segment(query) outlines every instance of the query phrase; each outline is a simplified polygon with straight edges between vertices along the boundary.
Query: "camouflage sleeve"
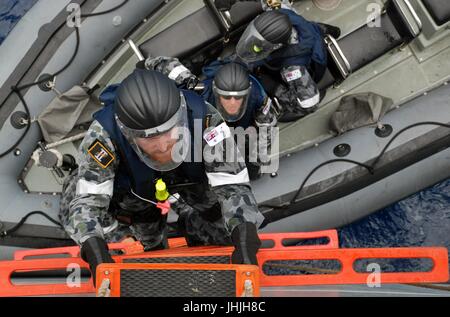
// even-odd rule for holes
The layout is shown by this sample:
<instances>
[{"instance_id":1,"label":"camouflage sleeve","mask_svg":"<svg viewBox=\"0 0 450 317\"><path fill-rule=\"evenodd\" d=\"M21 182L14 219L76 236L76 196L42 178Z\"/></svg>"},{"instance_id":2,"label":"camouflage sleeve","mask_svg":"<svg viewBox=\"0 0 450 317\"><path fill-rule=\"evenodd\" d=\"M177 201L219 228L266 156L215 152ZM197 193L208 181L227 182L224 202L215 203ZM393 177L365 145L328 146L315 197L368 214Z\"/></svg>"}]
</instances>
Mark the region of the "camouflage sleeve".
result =
<instances>
[{"instance_id":1,"label":"camouflage sleeve","mask_svg":"<svg viewBox=\"0 0 450 317\"><path fill-rule=\"evenodd\" d=\"M272 126L272 127L277 125L277 118L279 114L279 111L276 106L271 99L267 94L263 86L259 80L255 76L250 76L252 87L252 98L256 98L256 100L251 102L257 102L257 108L254 115L255 124L257 127L268 126Z\"/></svg>"},{"instance_id":2,"label":"camouflage sleeve","mask_svg":"<svg viewBox=\"0 0 450 317\"><path fill-rule=\"evenodd\" d=\"M273 103L272 99L268 97L266 97L263 103L260 108L257 109L255 115L255 123L257 127L272 127L276 126L278 122L277 119L278 113L277 115L277 110Z\"/></svg>"},{"instance_id":3,"label":"camouflage sleeve","mask_svg":"<svg viewBox=\"0 0 450 317\"><path fill-rule=\"evenodd\" d=\"M177 59L172 57L159 56L157 57L152 57L148 58L145 62L146 69L150 70L154 70L159 72L167 76L171 79L175 81L178 86L187 85L191 81L196 81L196 76Z\"/></svg>"},{"instance_id":4,"label":"camouflage sleeve","mask_svg":"<svg viewBox=\"0 0 450 317\"><path fill-rule=\"evenodd\" d=\"M75 232L76 240L80 244L89 238L95 236L104 237L104 219L108 219L107 212L113 192L115 172L119 162L113 145L108 134L98 122L94 120L80 146L78 156L78 164L79 164L76 187L76 192L72 200L69 205L69 211L71 226Z\"/></svg>"},{"instance_id":5,"label":"camouflage sleeve","mask_svg":"<svg viewBox=\"0 0 450 317\"><path fill-rule=\"evenodd\" d=\"M249 222L260 225L264 218L260 212L253 194L250 188L248 171L243 157L235 144L234 139L229 131L229 129L216 109L208 104L209 113L211 117L210 126L205 132L204 139L207 141L204 147L206 176L207 175L211 189L216 195L221 206L223 217L229 231L232 232L235 227L244 222ZM210 140L211 134L221 136L217 139Z\"/></svg>"},{"instance_id":6,"label":"camouflage sleeve","mask_svg":"<svg viewBox=\"0 0 450 317\"><path fill-rule=\"evenodd\" d=\"M279 137L277 125L277 121L278 113L272 101L269 97L266 97L263 105L255 112L255 124L258 131L258 143L257 147L250 147L258 153L253 153L253 157L257 157L257 165L261 167L261 173L271 173L274 171L270 167L272 163L271 157L277 153L279 148L278 137Z\"/></svg>"}]
</instances>

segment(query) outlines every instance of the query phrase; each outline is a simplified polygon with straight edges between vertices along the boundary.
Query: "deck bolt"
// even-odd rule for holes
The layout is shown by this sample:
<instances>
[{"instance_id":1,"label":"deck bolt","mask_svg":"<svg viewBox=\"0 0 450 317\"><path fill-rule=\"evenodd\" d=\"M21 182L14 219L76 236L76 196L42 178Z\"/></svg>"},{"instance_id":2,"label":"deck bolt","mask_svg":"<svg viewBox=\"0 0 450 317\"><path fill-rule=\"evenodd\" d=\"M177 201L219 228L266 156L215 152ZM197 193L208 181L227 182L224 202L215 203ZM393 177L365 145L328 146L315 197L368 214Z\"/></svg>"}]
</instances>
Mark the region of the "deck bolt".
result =
<instances>
[{"instance_id":1,"label":"deck bolt","mask_svg":"<svg viewBox=\"0 0 450 317\"><path fill-rule=\"evenodd\" d=\"M114 17L112 22L115 27L116 25L116 27L121 25L122 23L122 17L120 16L116 16Z\"/></svg>"}]
</instances>

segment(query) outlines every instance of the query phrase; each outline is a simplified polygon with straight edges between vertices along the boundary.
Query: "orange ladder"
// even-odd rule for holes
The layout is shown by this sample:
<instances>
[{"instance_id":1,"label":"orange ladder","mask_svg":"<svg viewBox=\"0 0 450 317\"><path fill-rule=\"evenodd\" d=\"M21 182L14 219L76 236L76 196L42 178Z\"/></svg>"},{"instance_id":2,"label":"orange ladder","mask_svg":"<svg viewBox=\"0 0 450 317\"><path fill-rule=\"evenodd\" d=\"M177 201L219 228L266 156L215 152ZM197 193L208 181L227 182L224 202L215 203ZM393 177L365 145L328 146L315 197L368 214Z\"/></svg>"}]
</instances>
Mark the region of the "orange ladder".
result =
<instances>
[{"instance_id":1,"label":"orange ladder","mask_svg":"<svg viewBox=\"0 0 450 317\"><path fill-rule=\"evenodd\" d=\"M337 232L336 230L325 230L327 231L290 233L277 233L259 234L260 239L264 242L272 242L273 246L267 247L273 250L295 250L318 249L335 249L339 248L339 244ZM80 249L77 245L72 247L54 248L16 251L14 254L14 260L24 260L31 257L39 257L51 255L68 255L72 257L79 257ZM140 242L135 242L133 243L117 243L109 244L109 250L121 250L125 255L139 254L145 252ZM184 238L174 238L169 240L169 250L161 250L165 252L172 249L182 249L186 251L191 250L198 252L201 250L208 251L219 248L224 248L215 246L188 247ZM319 239L324 238L329 241L325 244L320 245L298 246L285 246L284 244L290 240L300 240Z\"/></svg>"},{"instance_id":2,"label":"orange ladder","mask_svg":"<svg viewBox=\"0 0 450 317\"><path fill-rule=\"evenodd\" d=\"M271 240L273 245L258 252L259 274L259 285L264 287L279 286L321 285L344 284L366 284L371 277L371 273L359 273L354 270L355 261L366 259L372 260L381 259L431 259L434 267L428 272L417 272L379 273L380 283L444 283L449 280L448 259L448 252L446 248L417 248L339 249L337 234L335 230L312 233L266 234L259 235L263 241ZM64 282L57 284L20 285L12 283L11 278L14 273L29 272L42 272L54 270L67 270L76 267L80 269L88 269L88 265L79 258L79 247L53 249L20 251L15 254L15 260L0 262L0 296L29 296L79 294L95 293L91 280L75 286ZM110 245L111 249L122 250L125 255L113 256L116 263L112 266L119 271L129 268L133 270L153 269L157 270L174 265L177 269L181 267L192 268L192 264L202 271L206 266L215 267L230 267L232 247L197 247L187 248L184 239L171 240L171 249L144 253L140 243ZM323 274L271 275L265 273L265 267L274 261L314 261L317 260L335 260L341 264L341 269L331 274ZM284 245L292 239L310 239L327 237L329 241L326 245L300 246L289 247ZM35 256L56 255L68 254L71 258L62 258L33 260L28 258ZM117 288L120 282L113 280L111 285ZM115 296L121 295L115 290L110 295ZM196 263L182 264L183 261ZM236 289L243 289L240 284Z\"/></svg>"}]
</instances>

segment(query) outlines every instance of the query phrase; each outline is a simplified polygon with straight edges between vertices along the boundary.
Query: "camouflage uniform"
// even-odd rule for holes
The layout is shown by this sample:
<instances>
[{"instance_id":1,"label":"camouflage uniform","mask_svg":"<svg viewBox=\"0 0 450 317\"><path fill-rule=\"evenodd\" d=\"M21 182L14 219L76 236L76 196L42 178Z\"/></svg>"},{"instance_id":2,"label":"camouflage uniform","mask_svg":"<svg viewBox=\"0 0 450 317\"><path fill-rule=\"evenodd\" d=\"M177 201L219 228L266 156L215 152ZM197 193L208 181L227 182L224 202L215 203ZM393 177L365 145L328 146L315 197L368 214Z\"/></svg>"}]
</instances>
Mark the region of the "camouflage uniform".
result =
<instances>
[{"instance_id":1,"label":"camouflage uniform","mask_svg":"<svg viewBox=\"0 0 450 317\"><path fill-rule=\"evenodd\" d=\"M171 79L175 81L178 86L185 85L190 81L197 83L196 78L189 69L188 69L176 58L161 56L153 58L150 58L145 61L145 65L146 69L158 71L158 72L162 73Z\"/></svg>"},{"instance_id":2,"label":"camouflage uniform","mask_svg":"<svg viewBox=\"0 0 450 317\"><path fill-rule=\"evenodd\" d=\"M112 243L131 236L142 242L146 250L166 247L166 228L167 216L162 216L159 210L129 193L122 195L119 201L115 200L117 193L113 192L113 183L120 159L118 152L108 134L98 122L94 121L79 148L78 167L65 181L60 209L60 218L63 225L73 240L80 244L92 237L101 237ZM210 184L201 184L194 188L189 188L178 191L182 198L171 207L180 214L182 226L181 230L187 234L187 240L205 244L229 244L231 233L236 226L244 222L250 222L259 226L264 218L259 211L254 197L249 186L247 170L236 147L232 146L236 160L221 163L204 161L205 172ZM101 141L116 158L107 168L103 168L88 154L88 150L95 140ZM140 216L141 220L130 224L119 223L115 216L123 211ZM215 108L208 104L208 114L210 118L210 130L224 121ZM203 151L219 151L223 156L226 152L230 137L212 148L203 141ZM219 181L225 177L225 182Z\"/></svg>"}]
</instances>

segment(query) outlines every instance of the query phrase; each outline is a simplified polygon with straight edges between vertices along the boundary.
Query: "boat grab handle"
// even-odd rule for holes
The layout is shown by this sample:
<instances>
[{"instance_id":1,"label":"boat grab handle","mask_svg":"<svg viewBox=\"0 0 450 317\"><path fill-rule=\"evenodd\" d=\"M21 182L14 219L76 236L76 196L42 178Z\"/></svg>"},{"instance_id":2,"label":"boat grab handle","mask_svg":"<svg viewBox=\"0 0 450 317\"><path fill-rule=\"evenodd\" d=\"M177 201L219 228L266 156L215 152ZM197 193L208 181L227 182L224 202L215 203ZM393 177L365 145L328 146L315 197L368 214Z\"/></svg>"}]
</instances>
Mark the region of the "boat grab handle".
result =
<instances>
[{"instance_id":1,"label":"boat grab handle","mask_svg":"<svg viewBox=\"0 0 450 317\"><path fill-rule=\"evenodd\" d=\"M422 32L423 26L422 22L414 9L411 4L409 0L401 0L403 1L410 12L417 25L418 29L418 30L415 35L416 36L417 36ZM412 24L408 18L402 6L398 3L400 1L398 0L394 0L397 4L400 11L404 19L408 24L410 28L414 31L414 28Z\"/></svg>"},{"instance_id":2,"label":"boat grab handle","mask_svg":"<svg viewBox=\"0 0 450 317\"><path fill-rule=\"evenodd\" d=\"M332 36L328 35L324 39L329 51L336 63L340 71L344 78L347 78L352 72L350 64L345 56L342 51L336 40ZM337 56L333 48L335 48L345 65L345 69L341 63L340 60Z\"/></svg>"}]
</instances>

